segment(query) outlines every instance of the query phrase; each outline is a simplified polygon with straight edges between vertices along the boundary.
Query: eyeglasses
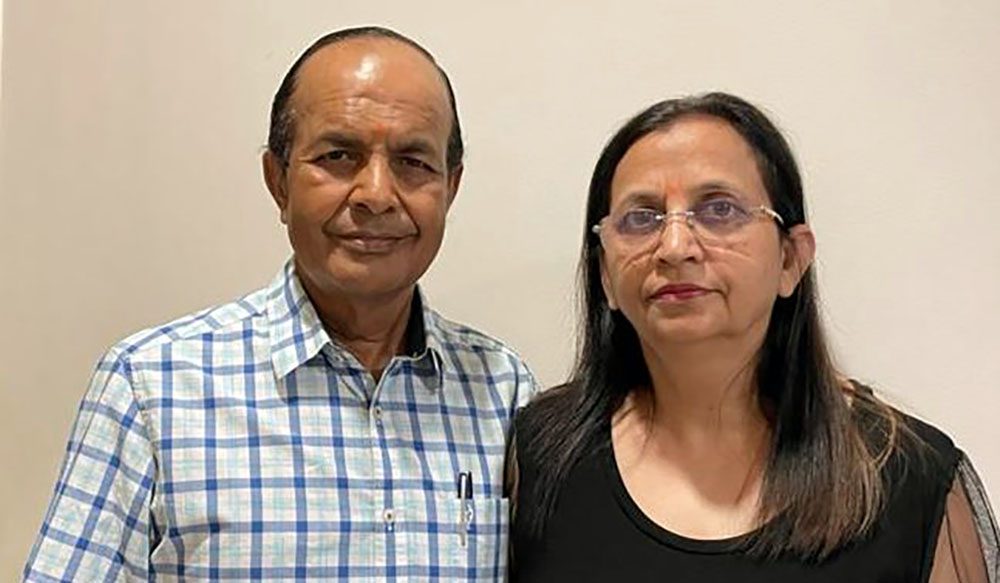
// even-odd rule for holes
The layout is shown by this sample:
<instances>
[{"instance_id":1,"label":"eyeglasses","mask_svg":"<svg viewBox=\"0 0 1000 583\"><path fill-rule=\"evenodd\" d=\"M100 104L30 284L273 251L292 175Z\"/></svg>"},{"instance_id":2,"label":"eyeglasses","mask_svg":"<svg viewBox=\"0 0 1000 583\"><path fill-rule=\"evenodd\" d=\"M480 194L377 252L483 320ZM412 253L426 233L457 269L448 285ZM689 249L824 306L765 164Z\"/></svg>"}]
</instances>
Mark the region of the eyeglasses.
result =
<instances>
[{"instance_id":1,"label":"eyeglasses","mask_svg":"<svg viewBox=\"0 0 1000 583\"><path fill-rule=\"evenodd\" d=\"M622 249L637 250L653 243L661 236L663 230L672 217L681 217L701 242L709 244L722 242L732 237L757 218L765 216L774 220L780 225L784 226L784 220L776 211L763 205L749 207L730 199L713 199L701 202L689 210L662 211L648 207L625 207L614 211L591 227L592 232L599 235L605 248L611 245Z\"/></svg>"}]
</instances>

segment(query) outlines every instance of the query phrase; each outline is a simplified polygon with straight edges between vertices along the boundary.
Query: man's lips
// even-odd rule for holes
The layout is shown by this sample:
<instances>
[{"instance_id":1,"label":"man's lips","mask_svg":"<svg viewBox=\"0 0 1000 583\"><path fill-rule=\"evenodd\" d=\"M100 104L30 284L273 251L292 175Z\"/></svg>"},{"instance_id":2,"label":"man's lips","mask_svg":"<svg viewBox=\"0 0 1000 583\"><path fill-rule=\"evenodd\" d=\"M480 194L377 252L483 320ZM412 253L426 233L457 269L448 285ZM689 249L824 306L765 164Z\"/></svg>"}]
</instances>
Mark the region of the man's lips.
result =
<instances>
[{"instance_id":1,"label":"man's lips","mask_svg":"<svg viewBox=\"0 0 1000 583\"><path fill-rule=\"evenodd\" d=\"M406 234L385 233L361 231L353 231L355 232L337 233L334 235L337 237L347 239L373 239L377 240L384 239L402 239L411 236Z\"/></svg>"},{"instance_id":2,"label":"man's lips","mask_svg":"<svg viewBox=\"0 0 1000 583\"><path fill-rule=\"evenodd\" d=\"M402 235L383 233L362 232L356 231L357 232L340 233L333 235L344 245L353 250L365 253L378 253L390 251L400 242L412 237L412 235Z\"/></svg>"},{"instance_id":3,"label":"man's lips","mask_svg":"<svg viewBox=\"0 0 1000 583\"><path fill-rule=\"evenodd\" d=\"M657 289L650 297L653 301L683 301L702 296L710 292L711 290L692 284L667 284Z\"/></svg>"}]
</instances>

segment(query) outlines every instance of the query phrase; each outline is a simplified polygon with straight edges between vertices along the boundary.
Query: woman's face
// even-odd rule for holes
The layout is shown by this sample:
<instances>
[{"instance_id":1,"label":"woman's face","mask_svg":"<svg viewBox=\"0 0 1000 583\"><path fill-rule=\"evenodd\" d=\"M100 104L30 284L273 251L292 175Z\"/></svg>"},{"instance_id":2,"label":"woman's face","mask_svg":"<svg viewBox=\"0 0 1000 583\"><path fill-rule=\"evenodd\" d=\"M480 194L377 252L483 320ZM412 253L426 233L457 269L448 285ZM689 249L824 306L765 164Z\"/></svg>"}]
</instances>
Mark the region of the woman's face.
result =
<instances>
[{"instance_id":1,"label":"woman's face","mask_svg":"<svg viewBox=\"0 0 1000 583\"><path fill-rule=\"evenodd\" d=\"M807 226L799 224L783 237L774 219L762 210L753 211L735 228L712 230L696 219L690 224L683 215L670 215L659 230L641 240L622 235L615 221L628 210L644 208L659 212L697 210L701 213L731 214L733 208L752 209L771 206L751 146L725 121L708 115L689 115L637 141L618 164L611 185L610 218L602 223L602 283L611 307L622 311L645 345L655 347L717 339L743 340L756 335L762 341L776 297L791 295L812 258L815 243Z\"/></svg>"}]
</instances>

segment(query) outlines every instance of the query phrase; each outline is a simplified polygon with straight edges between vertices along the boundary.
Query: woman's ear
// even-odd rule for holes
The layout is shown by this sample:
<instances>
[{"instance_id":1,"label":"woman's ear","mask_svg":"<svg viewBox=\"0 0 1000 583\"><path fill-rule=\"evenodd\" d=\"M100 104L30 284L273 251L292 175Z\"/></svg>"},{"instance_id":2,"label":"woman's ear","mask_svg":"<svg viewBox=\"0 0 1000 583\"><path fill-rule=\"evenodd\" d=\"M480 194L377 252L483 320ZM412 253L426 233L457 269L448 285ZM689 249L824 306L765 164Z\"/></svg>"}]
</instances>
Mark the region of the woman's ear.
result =
<instances>
[{"instance_id":1,"label":"woman's ear","mask_svg":"<svg viewBox=\"0 0 1000 583\"><path fill-rule=\"evenodd\" d=\"M607 299L608 306L611 310L615 310L619 309L615 297L614 292L607 269L603 252L602 250L599 259L600 271L602 288Z\"/></svg>"},{"instance_id":2,"label":"woman's ear","mask_svg":"<svg viewBox=\"0 0 1000 583\"><path fill-rule=\"evenodd\" d=\"M805 273L812 263L815 257L816 246L814 234L809 226L805 224L800 224L791 228L782 242L782 263L778 291L779 296L786 298L793 294Z\"/></svg>"}]
</instances>

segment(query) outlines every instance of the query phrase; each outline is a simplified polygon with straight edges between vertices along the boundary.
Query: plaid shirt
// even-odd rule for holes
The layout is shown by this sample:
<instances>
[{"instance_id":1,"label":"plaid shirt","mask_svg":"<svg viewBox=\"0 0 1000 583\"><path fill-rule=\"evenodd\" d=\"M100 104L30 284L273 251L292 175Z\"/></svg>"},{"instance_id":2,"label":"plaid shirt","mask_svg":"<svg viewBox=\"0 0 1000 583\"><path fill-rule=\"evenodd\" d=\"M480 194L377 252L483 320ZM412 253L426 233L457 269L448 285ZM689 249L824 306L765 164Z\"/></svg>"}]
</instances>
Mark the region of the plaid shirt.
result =
<instances>
[{"instance_id":1,"label":"plaid shirt","mask_svg":"<svg viewBox=\"0 0 1000 583\"><path fill-rule=\"evenodd\" d=\"M494 339L446 320L425 306L417 292L408 333L417 340L414 354L393 358L378 383L350 353L331 341L289 262L269 287L236 301L130 337L112 348L100 362L76 419L54 496L23 575L30 581L358 579L362 580L502 580L506 573L508 506L502 492L504 452L513 412L537 390L532 375L515 353ZM459 472L472 472L472 498L464 503L457 497L456 482Z\"/></svg>"}]
</instances>

